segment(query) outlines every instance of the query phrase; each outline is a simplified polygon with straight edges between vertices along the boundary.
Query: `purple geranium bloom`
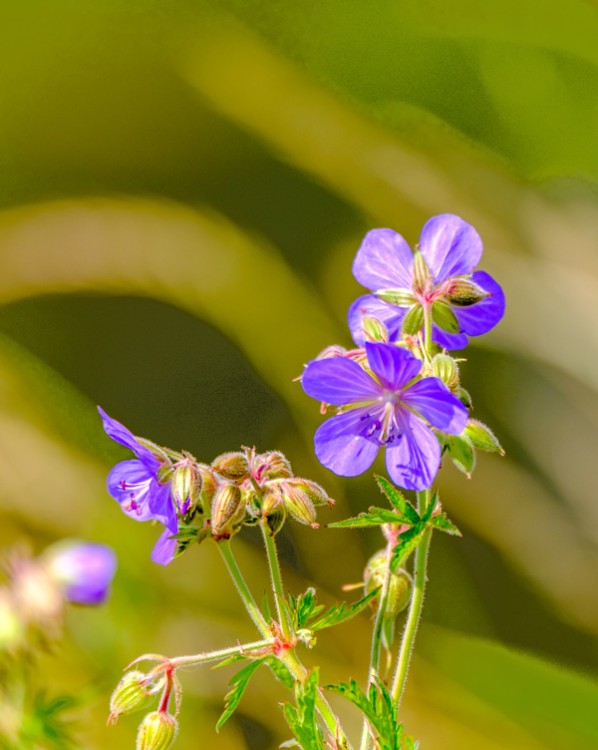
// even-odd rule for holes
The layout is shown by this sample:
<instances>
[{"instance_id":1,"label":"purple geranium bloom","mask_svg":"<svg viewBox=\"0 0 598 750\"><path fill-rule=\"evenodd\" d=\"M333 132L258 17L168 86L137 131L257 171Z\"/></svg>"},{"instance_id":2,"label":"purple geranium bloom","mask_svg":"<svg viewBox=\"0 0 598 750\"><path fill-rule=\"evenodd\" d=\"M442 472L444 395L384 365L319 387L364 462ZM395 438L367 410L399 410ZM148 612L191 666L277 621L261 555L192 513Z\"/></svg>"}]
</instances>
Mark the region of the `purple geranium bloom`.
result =
<instances>
[{"instance_id":1,"label":"purple geranium bloom","mask_svg":"<svg viewBox=\"0 0 598 750\"><path fill-rule=\"evenodd\" d=\"M82 542L75 540L67 540L53 545L44 552L43 559L49 574L62 589L66 598L73 603L88 605L101 604L107 598L117 563L116 555L111 548L102 544Z\"/></svg>"},{"instance_id":2,"label":"purple geranium bloom","mask_svg":"<svg viewBox=\"0 0 598 750\"><path fill-rule=\"evenodd\" d=\"M429 425L452 434L460 434L466 426L468 411L438 378L426 377L413 382L421 370L422 363L406 351L391 344L365 342L369 373L353 360L343 357L315 360L309 363L302 377L302 385L307 394L323 402L347 408L321 425L315 433L315 452L321 463L335 473L344 476L356 476L367 470L372 464L380 448L386 448L386 464L389 475L396 484L407 489L422 490L430 487L440 466L441 452L439 441Z\"/></svg>"},{"instance_id":3,"label":"purple geranium bloom","mask_svg":"<svg viewBox=\"0 0 598 750\"><path fill-rule=\"evenodd\" d=\"M160 460L157 455L139 441L129 430L98 407L103 423L104 428L109 437L128 448L136 455L136 459L127 460L119 463L109 473L107 481L108 491L119 503L123 511L132 518L138 521L156 520L166 527L167 539L178 533L178 519L169 482L160 478L160 470L170 467L168 459ZM162 536L152 551L152 560L160 564L167 564L172 560L177 543L172 539L170 544L166 544Z\"/></svg>"},{"instance_id":4,"label":"purple geranium bloom","mask_svg":"<svg viewBox=\"0 0 598 750\"><path fill-rule=\"evenodd\" d=\"M468 344L468 336L484 334L496 325L504 315L505 299L500 285L486 272L474 271L482 255L482 242L475 229L457 216L444 214L431 218L424 226L420 237L419 250L427 265L429 274L427 278L415 278L413 253L402 236L390 229L377 229L367 232L353 264L354 277L364 286L376 293L389 290L398 290L412 294L415 304L432 307L436 301L449 304L457 320L459 331L450 333L433 324L433 340L442 347L449 349L460 349ZM387 326L390 341L397 341L401 335L401 327L408 307L387 303L374 294L361 297L353 303L349 311L349 325L356 344L364 344L363 320L365 316L376 317ZM455 302L455 285L464 281L473 282L481 293L477 301Z\"/></svg>"}]
</instances>

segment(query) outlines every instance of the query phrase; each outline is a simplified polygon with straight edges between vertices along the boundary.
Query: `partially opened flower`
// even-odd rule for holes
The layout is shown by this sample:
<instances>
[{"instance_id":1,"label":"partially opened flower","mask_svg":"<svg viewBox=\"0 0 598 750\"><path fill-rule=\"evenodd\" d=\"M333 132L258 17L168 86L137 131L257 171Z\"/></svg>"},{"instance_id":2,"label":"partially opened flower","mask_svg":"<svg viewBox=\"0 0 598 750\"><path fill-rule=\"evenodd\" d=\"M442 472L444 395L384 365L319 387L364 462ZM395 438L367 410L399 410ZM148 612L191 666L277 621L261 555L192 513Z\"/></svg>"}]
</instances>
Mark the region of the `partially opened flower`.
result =
<instances>
[{"instance_id":1,"label":"partially opened flower","mask_svg":"<svg viewBox=\"0 0 598 750\"><path fill-rule=\"evenodd\" d=\"M120 462L110 472L107 481L109 493L118 501L123 511L130 517L138 521L156 520L166 527L166 531L162 534L152 553L152 559L157 563L166 564L172 560L176 549L176 540L170 538L178 532L178 518L172 494L170 481L172 465L166 455L162 455L157 447L150 448L146 442L138 438L119 422L113 419L98 407L103 423L104 428L109 437L133 451L137 458Z\"/></svg>"},{"instance_id":2,"label":"partially opened flower","mask_svg":"<svg viewBox=\"0 0 598 750\"><path fill-rule=\"evenodd\" d=\"M320 426L315 435L315 452L322 464L337 474L344 476L356 476L367 470L372 464L380 448L386 448L386 464L389 475L396 484L407 489L422 490L430 487L440 466L441 456L440 444L431 427L453 434L460 434L466 426L468 411L439 379L434 377L416 379L423 364L406 351L391 344L367 342L366 347L368 370L351 359L339 357L311 361L303 374L302 385L307 394L321 401L342 407L341 412Z\"/></svg>"},{"instance_id":3,"label":"partially opened flower","mask_svg":"<svg viewBox=\"0 0 598 750\"><path fill-rule=\"evenodd\" d=\"M46 549L41 559L44 567L52 580L60 586L66 599L74 603L86 605L99 605L107 598L117 563L116 555L111 548L105 545L74 540L63 540Z\"/></svg>"},{"instance_id":4,"label":"partially opened flower","mask_svg":"<svg viewBox=\"0 0 598 750\"><path fill-rule=\"evenodd\" d=\"M423 228L417 253L414 255L402 236L390 229L375 229L366 234L353 265L354 276L362 285L372 290L375 294L362 296L354 302L349 311L349 325L356 343L361 346L367 338L364 332L364 320L373 317L383 322L388 332L390 342L399 340L408 315L410 327L417 331L423 324L423 315L418 312L428 307L433 319L433 341L448 349L460 349L468 344L468 336L484 334L496 325L504 315L505 305L504 295L498 283L485 271L474 271L482 255L482 242L475 229L457 216L444 214L430 218Z\"/></svg>"}]
</instances>

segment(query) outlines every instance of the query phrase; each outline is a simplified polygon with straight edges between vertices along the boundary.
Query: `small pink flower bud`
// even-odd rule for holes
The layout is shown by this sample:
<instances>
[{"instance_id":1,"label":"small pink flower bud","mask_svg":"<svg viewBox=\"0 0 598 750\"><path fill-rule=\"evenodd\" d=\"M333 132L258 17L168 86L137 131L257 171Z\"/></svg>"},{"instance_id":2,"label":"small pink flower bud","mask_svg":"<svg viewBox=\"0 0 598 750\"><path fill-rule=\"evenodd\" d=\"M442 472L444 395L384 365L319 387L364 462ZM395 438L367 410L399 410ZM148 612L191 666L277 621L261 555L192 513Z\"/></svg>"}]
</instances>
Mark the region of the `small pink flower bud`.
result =
<instances>
[{"instance_id":1,"label":"small pink flower bud","mask_svg":"<svg viewBox=\"0 0 598 750\"><path fill-rule=\"evenodd\" d=\"M110 714L108 718L108 724L116 724L122 714L127 714L146 708L152 697L150 689L148 685L148 678L146 674L137 670L126 673L116 687L111 697L110 704Z\"/></svg>"},{"instance_id":2,"label":"small pink flower bud","mask_svg":"<svg viewBox=\"0 0 598 750\"><path fill-rule=\"evenodd\" d=\"M195 509L200 499L203 486L203 482L201 472L195 462L187 458L182 462L175 466L171 482L171 487L172 495L179 512L186 513Z\"/></svg>"},{"instance_id":3,"label":"small pink flower bud","mask_svg":"<svg viewBox=\"0 0 598 750\"><path fill-rule=\"evenodd\" d=\"M219 455L212 463L212 468L220 475L226 479L235 482L243 482L249 475L249 466L247 458L244 452L230 452Z\"/></svg>"},{"instance_id":4,"label":"small pink flower bud","mask_svg":"<svg viewBox=\"0 0 598 750\"><path fill-rule=\"evenodd\" d=\"M244 515L245 510L245 506L242 502L242 494L240 489L236 484L227 483L219 486L214 496L212 503L211 520L212 529L214 537L228 537Z\"/></svg>"},{"instance_id":5,"label":"small pink flower bud","mask_svg":"<svg viewBox=\"0 0 598 750\"><path fill-rule=\"evenodd\" d=\"M163 711L156 711L146 715L140 725L137 734L136 750L168 750L174 742L178 729L178 722L174 717Z\"/></svg>"},{"instance_id":6,"label":"small pink flower bud","mask_svg":"<svg viewBox=\"0 0 598 750\"><path fill-rule=\"evenodd\" d=\"M473 305L490 296L488 292L471 279L455 278L451 280L450 285L445 294L446 299L450 304L461 307L465 307Z\"/></svg>"}]
</instances>

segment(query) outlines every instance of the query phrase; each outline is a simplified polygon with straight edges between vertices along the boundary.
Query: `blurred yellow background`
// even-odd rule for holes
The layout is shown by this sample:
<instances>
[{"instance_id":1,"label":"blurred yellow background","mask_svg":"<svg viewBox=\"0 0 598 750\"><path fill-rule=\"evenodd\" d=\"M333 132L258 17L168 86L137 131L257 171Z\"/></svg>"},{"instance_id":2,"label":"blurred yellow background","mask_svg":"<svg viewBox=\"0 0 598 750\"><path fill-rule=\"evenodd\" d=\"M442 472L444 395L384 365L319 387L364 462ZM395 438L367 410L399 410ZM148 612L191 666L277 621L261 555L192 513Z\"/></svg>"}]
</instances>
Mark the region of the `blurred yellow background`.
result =
<instances>
[{"instance_id":1,"label":"blurred yellow background","mask_svg":"<svg viewBox=\"0 0 598 750\"><path fill-rule=\"evenodd\" d=\"M339 503L320 520L338 520L381 499L371 477L342 481L317 465L311 445L319 410L294 381L305 363L329 343L349 344L345 310L362 290L351 276L351 261L366 230L390 226L414 244L428 216L454 212L476 227L486 245L483 266L505 286L506 320L464 352L463 384L473 396L476 416L495 428L508 456L481 456L471 481L447 465L439 476L445 509L464 532L464 539L434 538L424 622L403 710L409 733L421 739L423 750L590 750L597 747L598 503L595 494L598 460L598 5L588 0L452 0L301 0L285 3L274 0L31 0L0 5L0 546L28 539L36 551L66 535L112 544L120 559L111 601L99 611L71 610L68 640L43 664L49 687L87 695L87 706L77 720L81 748L132 748L137 721L126 717L118 728L105 728L108 696L126 664L145 650L174 655L230 645L253 636L213 545L204 544L163 570L148 559L158 529L129 521L104 489L107 469L125 455L104 436L95 408L98 403L136 433L205 461L243 444L286 451L296 472L321 482ZM217 736L212 732L231 671L204 669L182 674L185 691L178 748L267 750L290 736L275 704L285 699L284 688L259 673L234 717ZM282 558L294 594L313 581L326 596L340 597L342 583L359 581L365 560L382 544L377 534L291 527L282 535ZM370 623L365 616L326 635L306 661L321 663L325 682L366 675ZM243 533L236 545L256 594L268 585L257 537Z\"/></svg>"}]
</instances>

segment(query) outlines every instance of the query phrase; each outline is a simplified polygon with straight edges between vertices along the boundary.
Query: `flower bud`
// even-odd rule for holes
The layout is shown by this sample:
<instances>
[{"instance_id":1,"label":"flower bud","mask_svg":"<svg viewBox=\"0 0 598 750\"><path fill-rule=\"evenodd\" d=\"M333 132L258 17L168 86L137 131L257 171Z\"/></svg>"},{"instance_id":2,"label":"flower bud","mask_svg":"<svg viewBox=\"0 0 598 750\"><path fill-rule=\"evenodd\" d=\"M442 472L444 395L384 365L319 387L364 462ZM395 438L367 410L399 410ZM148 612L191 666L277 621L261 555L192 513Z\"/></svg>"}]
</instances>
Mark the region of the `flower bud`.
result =
<instances>
[{"instance_id":1,"label":"flower bud","mask_svg":"<svg viewBox=\"0 0 598 750\"><path fill-rule=\"evenodd\" d=\"M240 488L234 484L227 483L219 486L213 498L211 516L211 522L213 535L217 537L225 537L229 536L234 525L244 513L244 505L242 502L242 494Z\"/></svg>"},{"instance_id":2,"label":"flower bud","mask_svg":"<svg viewBox=\"0 0 598 750\"><path fill-rule=\"evenodd\" d=\"M305 480L294 481L293 479L280 481L280 490L285 508L294 519L299 522L317 528L315 507L310 497L304 488Z\"/></svg>"},{"instance_id":3,"label":"flower bud","mask_svg":"<svg viewBox=\"0 0 598 750\"><path fill-rule=\"evenodd\" d=\"M335 501L329 497L324 489L320 485L313 481L297 477L287 480L284 484L288 486L289 485L306 494L307 496L316 507L324 505L334 506Z\"/></svg>"},{"instance_id":4,"label":"flower bud","mask_svg":"<svg viewBox=\"0 0 598 750\"><path fill-rule=\"evenodd\" d=\"M430 273L426 262L421 252L416 251L414 255L413 264L413 288L418 291L422 291L426 288L428 280L430 279Z\"/></svg>"},{"instance_id":5,"label":"flower bud","mask_svg":"<svg viewBox=\"0 0 598 750\"><path fill-rule=\"evenodd\" d=\"M135 436L135 440L142 446L147 449L159 460L161 464L168 465L170 464L170 459L166 449L165 449L145 438ZM177 456L174 452L170 452Z\"/></svg>"},{"instance_id":6,"label":"flower bud","mask_svg":"<svg viewBox=\"0 0 598 750\"><path fill-rule=\"evenodd\" d=\"M249 466L247 458L244 452L230 452L219 455L212 463L212 468L221 476L233 482L243 482L249 475Z\"/></svg>"},{"instance_id":7,"label":"flower bud","mask_svg":"<svg viewBox=\"0 0 598 750\"><path fill-rule=\"evenodd\" d=\"M453 305L461 307L465 307L473 305L490 296L490 294L478 284L470 279L455 278L451 282L445 296L448 302Z\"/></svg>"},{"instance_id":8,"label":"flower bud","mask_svg":"<svg viewBox=\"0 0 598 750\"><path fill-rule=\"evenodd\" d=\"M116 724L122 714L126 714L131 713L146 707L150 701L152 696L148 687L148 679L146 674L137 670L126 673L116 687L110 699L110 714L108 718L108 724Z\"/></svg>"},{"instance_id":9,"label":"flower bud","mask_svg":"<svg viewBox=\"0 0 598 750\"><path fill-rule=\"evenodd\" d=\"M410 600L412 585L412 577L403 569L399 569L396 573L390 572L388 596L385 617L389 619L393 619L406 608ZM387 561L387 551L383 549L374 554L367 563L364 573L364 591L366 595L375 589L383 585ZM379 594L371 599L370 606L376 611L379 605Z\"/></svg>"},{"instance_id":10,"label":"flower bud","mask_svg":"<svg viewBox=\"0 0 598 750\"><path fill-rule=\"evenodd\" d=\"M419 304L414 304L408 311L403 319L402 328L402 333L409 336L413 336L420 331L424 323L424 312L422 306Z\"/></svg>"},{"instance_id":11,"label":"flower bud","mask_svg":"<svg viewBox=\"0 0 598 750\"><path fill-rule=\"evenodd\" d=\"M384 323L374 316L365 315L362 320L361 324L365 340L372 342L377 342L388 343L389 337L388 330Z\"/></svg>"},{"instance_id":12,"label":"flower bud","mask_svg":"<svg viewBox=\"0 0 598 750\"><path fill-rule=\"evenodd\" d=\"M406 288L394 288L376 291L376 296L380 299L391 304L403 307L409 307L414 304L416 300L415 296L411 290Z\"/></svg>"},{"instance_id":13,"label":"flower bud","mask_svg":"<svg viewBox=\"0 0 598 750\"><path fill-rule=\"evenodd\" d=\"M282 528L286 519L287 512L282 504L281 507L274 511L266 514L266 522L271 536L275 536Z\"/></svg>"},{"instance_id":14,"label":"flower bud","mask_svg":"<svg viewBox=\"0 0 598 750\"><path fill-rule=\"evenodd\" d=\"M459 382L459 369L455 360L449 355L440 353L435 355L432 360L432 374L440 379L451 390L457 389Z\"/></svg>"},{"instance_id":15,"label":"flower bud","mask_svg":"<svg viewBox=\"0 0 598 750\"><path fill-rule=\"evenodd\" d=\"M293 476L291 465L287 458L280 451L270 451L254 456L252 462L252 472L255 479L260 485L268 480L291 477Z\"/></svg>"},{"instance_id":16,"label":"flower bud","mask_svg":"<svg viewBox=\"0 0 598 750\"><path fill-rule=\"evenodd\" d=\"M197 468L201 476L202 484L202 490L200 499L202 502L202 510L206 511L211 505L213 498L218 487L218 481L214 472L211 467L205 464L196 464Z\"/></svg>"},{"instance_id":17,"label":"flower bud","mask_svg":"<svg viewBox=\"0 0 598 750\"><path fill-rule=\"evenodd\" d=\"M488 426L477 420L473 419L469 419L466 426L464 433L469 439L475 448L488 452L496 452L502 455L506 454L497 438Z\"/></svg>"},{"instance_id":18,"label":"flower bud","mask_svg":"<svg viewBox=\"0 0 598 750\"><path fill-rule=\"evenodd\" d=\"M174 717L163 711L156 711L146 715L140 725L137 734L136 750L168 750L172 745L176 737L178 729L178 722Z\"/></svg>"},{"instance_id":19,"label":"flower bud","mask_svg":"<svg viewBox=\"0 0 598 750\"><path fill-rule=\"evenodd\" d=\"M176 466L174 470L171 482L171 490L174 501L180 513L184 514L195 509L199 501L201 495L203 484L201 472L195 463L189 459L186 459Z\"/></svg>"}]
</instances>

